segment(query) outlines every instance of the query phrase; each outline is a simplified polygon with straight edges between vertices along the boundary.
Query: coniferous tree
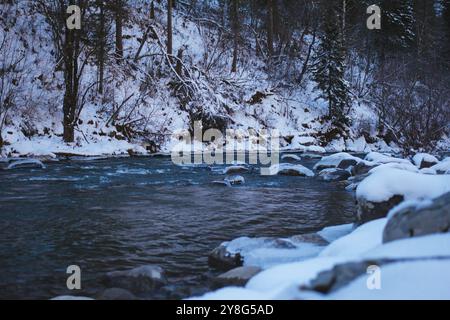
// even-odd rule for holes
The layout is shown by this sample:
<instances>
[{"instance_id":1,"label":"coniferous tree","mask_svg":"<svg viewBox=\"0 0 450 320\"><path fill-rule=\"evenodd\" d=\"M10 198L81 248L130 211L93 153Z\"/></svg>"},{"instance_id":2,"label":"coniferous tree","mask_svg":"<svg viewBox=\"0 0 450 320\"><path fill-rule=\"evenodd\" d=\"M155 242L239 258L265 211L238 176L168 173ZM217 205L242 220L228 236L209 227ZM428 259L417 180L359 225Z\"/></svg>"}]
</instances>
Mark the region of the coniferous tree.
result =
<instances>
[{"instance_id":1,"label":"coniferous tree","mask_svg":"<svg viewBox=\"0 0 450 320\"><path fill-rule=\"evenodd\" d=\"M317 83L317 87L321 92L320 97L326 100L329 106L329 117L333 125L343 130L349 124L349 120L346 114L351 102L349 94L349 86L344 77L345 73L345 50L339 30L341 30L335 10L332 5L326 3L325 10L323 28L320 38L320 44L316 56L316 63L313 72L314 79Z\"/></svg>"}]
</instances>

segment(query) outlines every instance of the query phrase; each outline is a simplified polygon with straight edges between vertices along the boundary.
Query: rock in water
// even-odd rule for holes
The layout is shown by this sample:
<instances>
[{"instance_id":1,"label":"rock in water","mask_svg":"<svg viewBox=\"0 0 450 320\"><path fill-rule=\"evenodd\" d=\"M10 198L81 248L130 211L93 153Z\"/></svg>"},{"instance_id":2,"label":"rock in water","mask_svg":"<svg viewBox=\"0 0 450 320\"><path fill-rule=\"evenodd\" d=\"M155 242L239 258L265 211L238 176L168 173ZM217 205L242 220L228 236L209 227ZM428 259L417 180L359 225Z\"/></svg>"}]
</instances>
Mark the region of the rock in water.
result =
<instances>
[{"instance_id":1,"label":"rock in water","mask_svg":"<svg viewBox=\"0 0 450 320\"><path fill-rule=\"evenodd\" d=\"M307 168L301 165L297 164L297 165L285 163L281 163L283 164L273 165L269 168L269 172L273 175L297 176L315 177L314 176L314 172Z\"/></svg>"},{"instance_id":2,"label":"rock in water","mask_svg":"<svg viewBox=\"0 0 450 320\"><path fill-rule=\"evenodd\" d=\"M329 168L330 169L325 169L320 172L319 174L320 178L324 180L325 181L344 181L351 177L351 173L346 170L341 169Z\"/></svg>"},{"instance_id":3,"label":"rock in water","mask_svg":"<svg viewBox=\"0 0 450 320\"><path fill-rule=\"evenodd\" d=\"M213 250L208 257L208 264L212 267L221 270L229 270L243 265L243 259L239 253L233 254L227 251L226 246L222 245Z\"/></svg>"},{"instance_id":4,"label":"rock in water","mask_svg":"<svg viewBox=\"0 0 450 320\"><path fill-rule=\"evenodd\" d=\"M404 200L404 196L396 195L386 201L380 202L373 202L363 198L358 199L357 222L362 224L370 221L375 220L386 217L389 211Z\"/></svg>"},{"instance_id":5,"label":"rock in water","mask_svg":"<svg viewBox=\"0 0 450 320\"><path fill-rule=\"evenodd\" d=\"M355 176L364 175L368 173L369 171L378 166L378 164L372 163L366 161L362 161L355 165L352 169L352 174Z\"/></svg>"},{"instance_id":6,"label":"rock in water","mask_svg":"<svg viewBox=\"0 0 450 320\"><path fill-rule=\"evenodd\" d=\"M128 290L134 294L147 293L159 288L166 284L166 280L163 269L161 267L153 265L146 265L131 270L110 272L106 274L104 281L107 286L111 288L119 288Z\"/></svg>"},{"instance_id":7,"label":"rock in water","mask_svg":"<svg viewBox=\"0 0 450 320\"><path fill-rule=\"evenodd\" d=\"M213 280L213 285L215 288L219 288L227 286L245 286L250 279L262 271L262 269L258 267L248 266L243 267L239 267L231 270L219 276Z\"/></svg>"},{"instance_id":8,"label":"rock in water","mask_svg":"<svg viewBox=\"0 0 450 320\"><path fill-rule=\"evenodd\" d=\"M442 196L433 200L427 205L414 205L401 209L390 218L383 232L383 243L389 242L405 238L416 237L437 233L450 232L450 193L447 193Z\"/></svg>"},{"instance_id":9,"label":"rock in water","mask_svg":"<svg viewBox=\"0 0 450 320\"><path fill-rule=\"evenodd\" d=\"M223 180L233 186L234 185L241 185L245 184L245 180L244 177L238 175L234 176L227 177Z\"/></svg>"},{"instance_id":10,"label":"rock in water","mask_svg":"<svg viewBox=\"0 0 450 320\"><path fill-rule=\"evenodd\" d=\"M244 166L237 165L235 166L231 166L224 169L223 174L230 175L228 174L243 173L249 172L249 170L248 168Z\"/></svg>"},{"instance_id":11,"label":"rock in water","mask_svg":"<svg viewBox=\"0 0 450 320\"><path fill-rule=\"evenodd\" d=\"M38 169L44 169L46 168L44 164L40 161L36 159L23 159L25 160L21 160L15 161L9 164L7 168L9 170L16 169L20 169L24 168L31 169L37 168Z\"/></svg>"}]
</instances>

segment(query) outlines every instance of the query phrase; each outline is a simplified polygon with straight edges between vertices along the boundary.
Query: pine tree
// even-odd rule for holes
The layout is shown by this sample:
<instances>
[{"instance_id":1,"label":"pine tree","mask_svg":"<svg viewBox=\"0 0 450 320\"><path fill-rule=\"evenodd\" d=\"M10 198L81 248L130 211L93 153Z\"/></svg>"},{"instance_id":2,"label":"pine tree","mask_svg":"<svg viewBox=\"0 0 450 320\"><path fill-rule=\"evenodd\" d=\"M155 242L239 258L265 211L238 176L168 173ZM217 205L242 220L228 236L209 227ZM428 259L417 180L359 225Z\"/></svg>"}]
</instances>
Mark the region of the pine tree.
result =
<instances>
[{"instance_id":1,"label":"pine tree","mask_svg":"<svg viewBox=\"0 0 450 320\"><path fill-rule=\"evenodd\" d=\"M347 82L344 78L345 72L345 50L339 30L340 30L339 22L334 10L331 6L327 5L327 7L324 19L323 31L320 37L320 43L318 51L316 53L316 63L313 72L314 79L317 83L317 87L321 92L320 98L325 99L329 105L329 117L333 125L345 131L345 127L349 125L349 118L346 116L347 110L351 102L349 94L349 86Z\"/></svg>"}]
</instances>

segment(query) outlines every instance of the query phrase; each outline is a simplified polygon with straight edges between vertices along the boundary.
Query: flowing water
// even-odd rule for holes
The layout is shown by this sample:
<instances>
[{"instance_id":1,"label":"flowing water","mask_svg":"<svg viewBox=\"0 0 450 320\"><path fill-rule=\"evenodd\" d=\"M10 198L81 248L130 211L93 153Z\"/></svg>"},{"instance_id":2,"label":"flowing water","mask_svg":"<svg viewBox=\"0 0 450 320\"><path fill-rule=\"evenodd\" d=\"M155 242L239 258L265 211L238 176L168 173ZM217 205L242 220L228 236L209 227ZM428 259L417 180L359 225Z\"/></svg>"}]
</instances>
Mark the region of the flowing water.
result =
<instances>
[{"instance_id":1,"label":"flowing water","mask_svg":"<svg viewBox=\"0 0 450 320\"><path fill-rule=\"evenodd\" d=\"M209 168L205 166L182 167L173 165L170 158L117 158L97 161L64 161L48 164L46 170L30 169L0 171L0 299L46 299L65 294L75 294L66 290L66 270L69 265L80 265L82 272L82 290L75 295L95 296L102 288L101 276L110 271L123 270L149 264L159 265L166 271L169 285L145 298L183 298L208 291L211 278L219 273L207 267L207 254L222 242L241 236L259 237L264 236L282 237L317 231L327 226L350 222L355 209L353 195L336 183L326 183L314 178L279 176L260 176L258 169L244 175L246 182L244 186L228 187L213 185L212 180L223 180L222 167ZM302 164L311 168L317 160L305 159Z\"/></svg>"}]
</instances>

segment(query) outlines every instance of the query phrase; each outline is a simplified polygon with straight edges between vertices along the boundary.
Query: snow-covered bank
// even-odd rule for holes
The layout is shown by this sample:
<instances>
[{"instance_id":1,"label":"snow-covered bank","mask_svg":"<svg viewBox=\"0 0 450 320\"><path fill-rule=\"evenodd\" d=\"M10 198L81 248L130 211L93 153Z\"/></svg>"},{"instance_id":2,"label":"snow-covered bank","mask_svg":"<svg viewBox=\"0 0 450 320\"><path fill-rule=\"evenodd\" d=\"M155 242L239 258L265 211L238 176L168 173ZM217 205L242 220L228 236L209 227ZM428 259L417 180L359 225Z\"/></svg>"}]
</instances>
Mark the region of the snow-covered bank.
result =
<instances>
[{"instance_id":1,"label":"snow-covered bank","mask_svg":"<svg viewBox=\"0 0 450 320\"><path fill-rule=\"evenodd\" d=\"M420 154L413 158L414 165L408 160L371 152L364 160L344 153L323 157L316 165L314 169L337 170L334 168L363 164L369 169L357 187L356 196L359 202L370 203L374 215L370 216L360 225L333 226L306 237L310 239L318 237L331 243L312 247L317 252L312 256L308 246L287 246L278 240L270 240L241 238L222 245L224 256L238 255L241 263L247 266L257 266L265 269L253 277L242 287L227 287L192 299L396 299L450 299L450 279L446 271L450 262L450 174L438 174L437 170L423 172L424 165L445 168L449 158L439 161L436 157ZM375 289L368 285L374 272L378 272L380 283ZM401 196L398 202L387 202L394 196ZM377 207L376 203L383 203L383 207Z\"/></svg>"}]
</instances>

